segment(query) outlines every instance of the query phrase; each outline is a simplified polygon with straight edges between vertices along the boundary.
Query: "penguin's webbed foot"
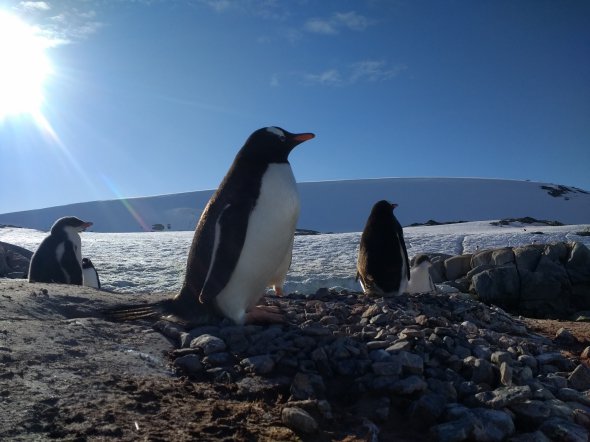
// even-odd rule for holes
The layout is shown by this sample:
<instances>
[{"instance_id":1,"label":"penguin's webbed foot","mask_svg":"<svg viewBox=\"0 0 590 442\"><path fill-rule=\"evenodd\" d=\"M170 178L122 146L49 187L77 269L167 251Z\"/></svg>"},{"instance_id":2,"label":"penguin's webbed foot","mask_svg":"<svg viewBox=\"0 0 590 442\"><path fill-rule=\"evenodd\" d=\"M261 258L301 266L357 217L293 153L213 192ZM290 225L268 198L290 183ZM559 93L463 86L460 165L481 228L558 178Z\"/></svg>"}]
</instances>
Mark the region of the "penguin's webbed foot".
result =
<instances>
[{"instance_id":1,"label":"penguin's webbed foot","mask_svg":"<svg viewBox=\"0 0 590 442\"><path fill-rule=\"evenodd\" d=\"M285 319L278 306L255 306L246 313L245 322L247 324L265 323L270 324L281 324L286 322Z\"/></svg>"}]
</instances>

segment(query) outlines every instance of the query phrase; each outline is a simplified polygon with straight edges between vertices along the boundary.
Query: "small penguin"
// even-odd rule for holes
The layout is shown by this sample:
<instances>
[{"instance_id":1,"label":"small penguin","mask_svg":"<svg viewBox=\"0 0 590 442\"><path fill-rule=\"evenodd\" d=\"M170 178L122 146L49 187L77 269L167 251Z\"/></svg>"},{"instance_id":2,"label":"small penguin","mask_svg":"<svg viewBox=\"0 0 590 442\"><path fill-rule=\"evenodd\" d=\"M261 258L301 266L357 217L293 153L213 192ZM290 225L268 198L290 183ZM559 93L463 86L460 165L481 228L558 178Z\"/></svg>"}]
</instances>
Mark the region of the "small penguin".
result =
<instances>
[{"instance_id":1,"label":"small penguin","mask_svg":"<svg viewBox=\"0 0 590 442\"><path fill-rule=\"evenodd\" d=\"M79 233L91 226L93 222L86 222L72 216L59 218L53 225L48 236L43 240L32 257L29 270L29 282L40 282L82 285L83 281L82 272L81 241Z\"/></svg>"},{"instance_id":2,"label":"small penguin","mask_svg":"<svg viewBox=\"0 0 590 442\"><path fill-rule=\"evenodd\" d=\"M275 308L257 306L267 286L282 287L290 262L295 230L300 210L300 202L295 180L287 157L297 145L315 137L312 133L295 134L278 127L266 127L253 132L238 153L225 177L205 208L197 225L188 257L184 281L180 292L172 299L142 306L119 306L106 312L107 316L116 320L165 317L189 325L196 325L215 321L225 317L238 324L257 322L280 322L284 319Z\"/></svg>"},{"instance_id":3,"label":"small penguin","mask_svg":"<svg viewBox=\"0 0 590 442\"><path fill-rule=\"evenodd\" d=\"M361 237L360 245L357 263L357 272L356 279L359 280L364 293L379 296L394 296L403 293L407 285L410 274L408 255L403 235L403 229L392 211L398 206L382 199L374 205L369 216Z\"/></svg>"},{"instance_id":4,"label":"small penguin","mask_svg":"<svg viewBox=\"0 0 590 442\"><path fill-rule=\"evenodd\" d=\"M410 279L407 287L406 292L410 294L427 293L436 293L437 289L432 280L429 270L432 264L427 254L420 254L415 257L413 266L411 267L410 274Z\"/></svg>"},{"instance_id":5,"label":"small penguin","mask_svg":"<svg viewBox=\"0 0 590 442\"><path fill-rule=\"evenodd\" d=\"M91 260L87 258L82 259L83 283L84 286L91 287L96 289L100 289L101 287L100 281L97 270L95 268Z\"/></svg>"}]
</instances>

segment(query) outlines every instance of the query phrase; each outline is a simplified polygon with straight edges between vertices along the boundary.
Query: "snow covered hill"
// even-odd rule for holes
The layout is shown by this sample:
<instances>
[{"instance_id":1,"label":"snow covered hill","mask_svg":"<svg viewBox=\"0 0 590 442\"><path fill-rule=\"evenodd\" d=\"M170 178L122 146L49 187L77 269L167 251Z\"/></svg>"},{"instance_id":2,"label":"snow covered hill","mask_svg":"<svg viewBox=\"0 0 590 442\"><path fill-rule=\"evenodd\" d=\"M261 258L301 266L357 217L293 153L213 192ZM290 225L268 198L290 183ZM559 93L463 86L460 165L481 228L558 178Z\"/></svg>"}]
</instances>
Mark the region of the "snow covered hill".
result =
<instances>
[{"instance_id":1,"label":"snow covered hill","mask_svg":"<svg viewBox=\"0 0 590 442\"><path fill-rule=\"evenodd\" d=\"M425 222L432 219L440 222L453 221L474 221L528 216L540 219L555 220L568 224L582 224L590 222L590 192L576 188L536 182L492 179L464 178L384 178L360 180L315 182L298 183L302 209L298 227L323 232L357 232L362 230L371 207L378 200L385 199L400 204L395 213L403 226ZM13 225L47 231L57 218L68 215L73 215L94 222L93 232L138 232L151 230L153 225L160 224L166 229L176 231L193 230L201 212L214 190L207 190L167 195L81 203L28 211L0 214L0 224Z\"/></svg>"}]
</instances>

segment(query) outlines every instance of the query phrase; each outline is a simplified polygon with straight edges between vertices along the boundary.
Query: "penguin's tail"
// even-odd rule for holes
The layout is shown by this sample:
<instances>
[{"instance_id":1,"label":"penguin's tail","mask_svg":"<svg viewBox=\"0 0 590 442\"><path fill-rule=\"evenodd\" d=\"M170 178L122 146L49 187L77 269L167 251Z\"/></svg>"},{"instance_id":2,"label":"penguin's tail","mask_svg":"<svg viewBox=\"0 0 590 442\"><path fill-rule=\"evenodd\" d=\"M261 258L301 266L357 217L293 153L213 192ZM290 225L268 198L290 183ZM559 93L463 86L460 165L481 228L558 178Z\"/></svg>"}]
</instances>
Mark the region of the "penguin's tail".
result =
<instances>
[{"instance_id":1,"label":"penguin's tail","mask_svg":"<svg viewBox=\"0 0 590 442\"><path fill-rule=\"evenodd\" d=\"M172 307L172 300L169 299L153 303L141 304L123 304L108 308L101 311L105 318L112 321L118 322L140 320L158 320L171 313Z\"/></svg>"}]
</instances>

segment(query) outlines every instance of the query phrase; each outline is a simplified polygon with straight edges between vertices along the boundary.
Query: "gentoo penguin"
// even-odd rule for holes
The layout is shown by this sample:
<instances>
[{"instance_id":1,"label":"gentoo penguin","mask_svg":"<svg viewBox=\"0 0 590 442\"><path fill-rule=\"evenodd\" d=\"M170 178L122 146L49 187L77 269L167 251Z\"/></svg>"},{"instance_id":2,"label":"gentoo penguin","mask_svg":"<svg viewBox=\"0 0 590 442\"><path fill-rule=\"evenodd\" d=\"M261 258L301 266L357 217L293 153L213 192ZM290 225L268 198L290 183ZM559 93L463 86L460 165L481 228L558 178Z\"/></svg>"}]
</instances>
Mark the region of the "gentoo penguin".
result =
<instances>
[{"instance_id":1,"label":"gentoo penguin","mask_svg":"<svg viewBox=\"0 0 590 442\"><path fill-rule=\"evenodd\" d=\"M97 272L91 260L87 258L83 258L82 261L83 283L84 286L100 289L101 287L100 280Z\"/></svg>"},{"instance_id":2,"label":"gentoo penguin","mask_svg":"<svg viewBox=\"0 0 590 442\"><path fill-rule=\"evenodd\" d=\"M436 287L432 280L429 270L432 264L427 254L420 254L415 257L413 266L411 267L410 274L410 279L407 287L406 292L410 294L427 293L436 293Z\"/></svg>"},{"instance_id":3,"label":"gentoo penguin","mask_svg":"<svg viewBox=\"0 0 590 442\"><path fill-rule=\"evenodd\" d=\"M392 212L398 206L382 199L374 205L369 216L361 237L357 266L357 278L360 282L364 293L379 296L393 296L403 293L407 285L410 274L409 263L402 227Z\"/></svg>"},{"instance_id":4,"label":"gentoo penguin","mask_svg":"<svg viewBox=\"0 0 590 442\"><path fill-rule=\"evenodd\" d=\"M184 282L179 293L172 299L145 306L119 306L106 312L111 319L120 320L168 316L169 319L192 325L210 322L226 317L239 324L247 322L279 322L283 317L271 308L256 306L268 285L282 286L290 261L295 229L300 209L298 192L288 157L294 147L315 137L312 133L295 134L278 127L267 127L256 131L247 139L220 185L206 206L197 225L188 257Z\"/></svg>"},{"instance_id":5,"label":"gentoo penguin","mask_svg":"<svg viewBox=\"0 0 590 442\"><path fill-rule=\"evenodd\" d=\"M40 282L82 285L83 281L82 272L81 241L79 233L91 226L93 222L86 222L74 217L70 216L58 219L53 225L48 236L43 240L32 257L29 270L29 282Z\"/></svg>"}]
</instances>

